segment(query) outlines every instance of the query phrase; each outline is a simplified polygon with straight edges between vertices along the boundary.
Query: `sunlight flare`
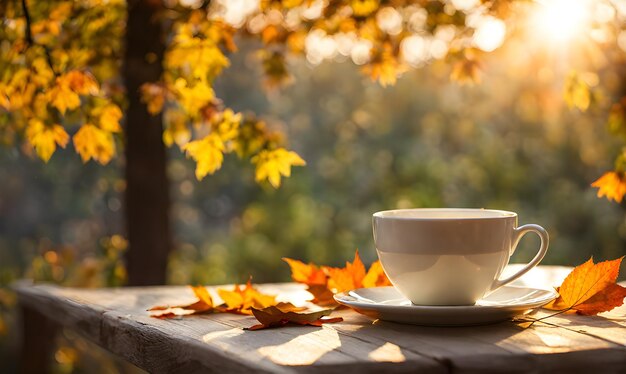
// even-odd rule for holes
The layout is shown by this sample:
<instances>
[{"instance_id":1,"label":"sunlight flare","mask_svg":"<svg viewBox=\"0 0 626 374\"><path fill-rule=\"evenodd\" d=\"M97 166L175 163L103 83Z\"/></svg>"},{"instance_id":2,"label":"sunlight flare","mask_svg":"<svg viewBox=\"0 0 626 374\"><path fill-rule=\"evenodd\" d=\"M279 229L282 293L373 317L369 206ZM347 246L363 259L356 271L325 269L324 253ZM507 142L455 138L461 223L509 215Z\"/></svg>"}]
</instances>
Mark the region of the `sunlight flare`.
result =
<instances>
[{"instance_id":1,"label":"sunlight flare","mask_svg":"<svg viewBox=\"0 0 626 374\"><path fill-rule=\"evenodd\" d=\"M553 42L562 43L569 41L584 33L591 20L591 2L588 0L542 0L531 18L531 26L535 31L538 38L547 39Z\"/></svg>"}]
</instances>

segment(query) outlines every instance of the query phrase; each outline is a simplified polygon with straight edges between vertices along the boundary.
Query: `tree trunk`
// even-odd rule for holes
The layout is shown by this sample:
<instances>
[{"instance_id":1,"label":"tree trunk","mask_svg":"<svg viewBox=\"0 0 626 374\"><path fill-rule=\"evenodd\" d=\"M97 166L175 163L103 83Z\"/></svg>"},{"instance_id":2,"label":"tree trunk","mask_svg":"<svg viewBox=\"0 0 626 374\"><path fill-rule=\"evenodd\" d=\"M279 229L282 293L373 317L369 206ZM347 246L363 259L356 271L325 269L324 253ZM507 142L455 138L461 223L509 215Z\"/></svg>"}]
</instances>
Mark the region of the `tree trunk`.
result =
<instances>
[{"instance_id":1,"label":"tree trunk","mask_svg":"<svg viewBox=\"0 0 626 374\"><path fill-rule=\"evenodd\" d=\"M162 24L156 14L163 8L160 0L137 0L128 2L128 15L126 35L126 48L123 72L129 105L126 112L126 169L125 173L126 179L125 214L129 248L127 256L128 284L134 286L164 284L166 280L166 267L171 245L171 238L169 216L169 187L166 171L166 150L162 140L162 115L153 116L147 112L145 104L141 102L139 90L142 84L159 80L163 70L162 64L165 48Z\"/></svg>"}]
</instances>

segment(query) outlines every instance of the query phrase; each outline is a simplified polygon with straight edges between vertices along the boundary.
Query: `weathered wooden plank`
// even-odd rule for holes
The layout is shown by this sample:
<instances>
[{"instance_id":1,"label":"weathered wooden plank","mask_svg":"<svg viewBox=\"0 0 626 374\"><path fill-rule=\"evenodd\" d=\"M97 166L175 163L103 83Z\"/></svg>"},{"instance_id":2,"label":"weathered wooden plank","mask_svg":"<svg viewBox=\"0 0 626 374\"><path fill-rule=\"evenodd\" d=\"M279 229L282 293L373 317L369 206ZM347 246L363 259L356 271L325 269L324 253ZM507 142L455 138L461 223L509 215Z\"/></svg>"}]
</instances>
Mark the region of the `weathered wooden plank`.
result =
<instances>
[{"instance_id":1,"label":"weathered wooden plank","mask_svg":"<svg viewBox=\"0 0 626 374\"><path fill-rule=\"evenodd\" d=\"M152 372L195 372L199 371L256 372L403 372L414 371L438 373L448 372L463 373L514 372L582 372L600 368L607 372L623 372L626 367L626 309L622 307L600 318L565 315L556 316L523 331L511 322L485 326L454 328L419 327L371 320L350 310L341 310L334 313L344 317L344 322L325 326L321 328L295 327L250 332L242 329L256 323L253 317L225 314L200 315L170 320L149 318L146 309L152 305L185 303L194 299L188 287L158 287L90 290L61 288L42 285L32 287L22 285L17 287L21 304L44 312L59 323L72 328L107 349ZM282 300L302 302L309 296L301 285L291 284L260 285L263 291L281 295ZM536 270L526 281L558 285L570 269L559 268L551 272ZM549 313L541 311L534 316L539 317Z\"/></svg>"},{"instance_id":2,"label":"weathered wooden plank","mask_svg":"<svg viewBox=\"0 0 626 374\"><path fill-rule=\"evenodd\" d=\"M81 333L105 348L152 372L194 372L204 370L236 372L255 371L282 372L297 368L299 372L306 365L310 370L333 371L344 371L346 367L368 372L384 369L389 372L403 372L418 369L427 373L440 373L445 371L437 361L409 352L402 356L402 361L389 354L393 349L387 347L383 348L340 334L330 327L319 328L295 327L251 332L241 329L257 323L252 317L227 314L199 315L177 320L161 320L148 317L146 308L163 302L174 303L187 301L191 295L186 287L112 290L87 290L63 289L50 286L37 286L18 289L24 303L45 308L50 315L62 324L74 327ZM378 349L378 354L362 357L363 352L374 352Z\"/></svg>"}]
</instances>

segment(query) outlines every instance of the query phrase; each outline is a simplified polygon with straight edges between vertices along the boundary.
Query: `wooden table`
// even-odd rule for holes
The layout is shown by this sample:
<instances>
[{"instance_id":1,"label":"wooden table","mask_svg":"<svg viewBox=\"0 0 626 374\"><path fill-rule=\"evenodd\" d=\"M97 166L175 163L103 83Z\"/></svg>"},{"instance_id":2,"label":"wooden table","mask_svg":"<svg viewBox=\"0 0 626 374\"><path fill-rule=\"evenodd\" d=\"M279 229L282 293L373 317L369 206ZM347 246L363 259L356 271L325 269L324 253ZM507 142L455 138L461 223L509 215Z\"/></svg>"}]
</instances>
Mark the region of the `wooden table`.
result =
<instances>
[{"instance_id":1,"label":"wooden table","mask_svg":"<svg viewBox=\"0 0 626 374\"><path fill-rule=\"evenodd\" d=\"M55 324L70 327L88 339L150 372L281 372L356 372L483 373L496 372L519 373L591 372L626 373L626 307L622 307L598 317L567 315L556 316L525 330L510 322L474 327L439 328L405 325L371 320L348 309L333 313L344 318L343 322L316 327L291 327L254 331L242 330L256 323L253 317L228 314L200 315L168 320L150 318L145 310L150 306L190 301L194 298L187 287L175 286L108 289L75 289L44 285L31 286L20 283L16 288L24 315L26 333L43 334ZM524 280L525 284L558 285L570 269L559 267L540 267L532 271ZM300 284L286 283L261 285L262 290L280 295L280 299L304 300L308 295ZM35 355L46 353L45 339L25 340L28 360L23 363L23 371L37 371ZM548 311L538 311L535 317L547 315Z\"/></svg>"}]
</instances>

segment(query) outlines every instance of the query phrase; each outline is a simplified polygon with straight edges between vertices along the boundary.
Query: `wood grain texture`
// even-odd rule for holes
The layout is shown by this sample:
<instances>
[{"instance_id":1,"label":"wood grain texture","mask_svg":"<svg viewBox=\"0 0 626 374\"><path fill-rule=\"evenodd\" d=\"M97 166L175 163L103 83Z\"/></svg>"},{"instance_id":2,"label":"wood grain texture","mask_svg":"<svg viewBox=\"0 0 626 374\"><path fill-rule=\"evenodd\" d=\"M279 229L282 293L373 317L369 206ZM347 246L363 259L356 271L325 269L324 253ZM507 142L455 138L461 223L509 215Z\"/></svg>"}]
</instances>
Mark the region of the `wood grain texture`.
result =
<instances>
[{"instance_id":1,"label":"wood grain texture","mask_svg":"<svg viewBox=\"0 0 626 374\"><path fill-rule=\"evenodd\" d=\"M506 372L510 373L595 372L626 373L626 308L622 307L598 317L563 315L553 317L524 331L509 321L488 326L445 328L412 326L373 320L347 309L336 311L333 315L342 316L345 321L321 327L292 327L255 331L242 330L256 323L253 317L228 314L207 314L167 320L151 319L145 309L155 305L184 303L194 299L189 288L180 286L84 290L41 285L20 284L16 287L21 305L41 311L60 324L70 327L94 342L151 372L313 372L334 373L353 372L488 373ZM279 299L301 301L309 296L301 285L288 283L261 285L262 291L281 295ZM542 277L556 283L568 273L566 268L542 268L529 275L536 281ZM539 311L533 316L538 318L547 315L550 311Z\"/></svg>"}]
</instances>

